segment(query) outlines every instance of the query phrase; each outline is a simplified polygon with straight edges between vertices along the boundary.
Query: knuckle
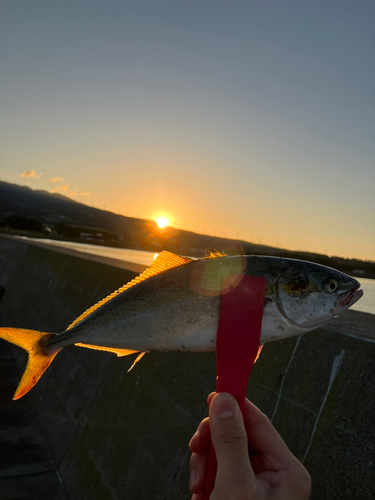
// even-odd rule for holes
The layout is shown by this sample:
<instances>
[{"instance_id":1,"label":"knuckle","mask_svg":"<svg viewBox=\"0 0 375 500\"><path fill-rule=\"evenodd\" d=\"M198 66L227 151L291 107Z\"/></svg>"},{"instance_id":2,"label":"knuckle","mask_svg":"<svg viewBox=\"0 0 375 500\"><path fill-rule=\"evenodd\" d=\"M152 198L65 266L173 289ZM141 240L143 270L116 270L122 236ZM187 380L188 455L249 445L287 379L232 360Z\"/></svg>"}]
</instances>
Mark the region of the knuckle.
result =
<instances>
[{"instance_id":1,"label":"knuckle","mask_svg":"<svg viewBox=\"0 0 375 500\"><path fill-rule=\"evenodd\" d=\"M242 443L245 439L246 441L246 436L244 432L240 429L236 428L232 428L230 429L226 429L221 431L219 435L217 436L219 441L222 443L227 444L235 444Z\"/></svg>"},{"instance_id":2,"label":"knuckle","mask_svg":"<svg viewBox=\"0 0 375 500\"><path fill-rule=\"evenodd\" d=\"M304 496L303 498L307 500L309 497L311 490L311 477L307 470L303 468L304 473L302 474L301 481L301 493L305 495Z\"/></svg>"},{"instance_id":3,"label":"knuckle","mask_svg":"<svg viewBox=\"0 0 375 500\"><path fill-rule=\"evenodd\" d=\"M310 475L303 465L299 463L299 467L295 470L293 474L290 474L287 480L288 488L295 494L299 494L298 498L302 500L308 500L311 492L311 479Z\"/></svg>"},{"instance_id":4,"label":"knuckle","mask_svg":"<svg viewBox=\"0 0 375 500\"><path fill-rule=\"evenodd\" d=\"M215 487L210 497L210 500L248 500L250 499L255 500L259 500L259 494L257 490L246 485L246 486L239 484L229 484L221 488Z\"/></svg>"}]
</instances>

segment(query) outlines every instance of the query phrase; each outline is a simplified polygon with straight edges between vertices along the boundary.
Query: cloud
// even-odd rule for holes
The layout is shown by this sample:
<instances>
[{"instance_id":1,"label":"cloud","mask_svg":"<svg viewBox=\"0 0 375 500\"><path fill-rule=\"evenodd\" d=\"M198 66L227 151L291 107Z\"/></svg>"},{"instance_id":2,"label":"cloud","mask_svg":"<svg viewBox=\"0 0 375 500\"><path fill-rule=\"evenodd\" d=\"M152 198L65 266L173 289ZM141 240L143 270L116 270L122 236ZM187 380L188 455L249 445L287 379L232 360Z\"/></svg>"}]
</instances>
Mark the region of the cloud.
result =
<instances>
[{"instance_id":1,"label":"cloud","mask_svg":"<svg viewBox=\"0 0 375 500\"><path fill-rule=\"evenodd\" d=\"M59 186L58 186L49 192L54 193L59 193L69 197L73 197L77 196L78 193L77 192L78 190L75 191L71 189L70 188L68 184L63 184Z\"/></svg>"},{"instance_id":2,"label":"cloud","mask_svg":"<svg viewBox=\"0 0 375 500\"><path fill-rule=\"evenodd\" d=\"M73 198L77 196L90 196L90 192L82 192L80 193L78 188L74 189L70 188L71 187L67 184L61 184L55 188L50 191L50 193L59 193L69 197Z\"/></svg>"},{"instance_id":3,"label":"cloud","mask_svg":"<svg viewBox=\"0 0 375 500\"><path fill-rule=\"evenodd\" d=\"M64 180L62 177L54 177L50 179L49 178L49 182L60 182Z\"/></svg>"},{"instance_id":4,"label":"cloud","mask_svg":"<svg viewBox=\"0 0 375 500\"><path fill-rule=\"evenodd\" d=\"M33 170L26 170L26 171L20 174L20 177L32 178L36 178L39 179L42 175L42 173L36 174L37 173Z\"/></svg>"},{"instance_id":5,"label":"cloud","mask_svg":"<svg viewBox=\"0 0 375 500\"><path fill-rule=\"evenodd\" d=\"M69 188L68 184L65 184L58 186L50 192L54 193L61 192L65 192L69 190Z\"/></svg>"}]
</instances>

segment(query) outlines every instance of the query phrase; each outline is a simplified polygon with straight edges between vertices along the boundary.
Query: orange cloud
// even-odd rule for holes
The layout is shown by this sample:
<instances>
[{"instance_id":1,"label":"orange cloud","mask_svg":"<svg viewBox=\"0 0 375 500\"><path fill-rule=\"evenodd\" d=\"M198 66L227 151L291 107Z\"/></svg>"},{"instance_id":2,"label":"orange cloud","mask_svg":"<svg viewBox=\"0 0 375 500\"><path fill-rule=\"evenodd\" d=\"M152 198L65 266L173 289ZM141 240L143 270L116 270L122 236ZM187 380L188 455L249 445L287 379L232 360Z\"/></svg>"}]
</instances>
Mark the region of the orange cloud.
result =
<instances>
[{"instance_id":1,"label":"orange cloud","mask_svg":"<svg viewBox=\"0 0 375 500\"><path fill-rule=\"evenodd\" d=\"M20 174L20 177L32 178L36 178L39 179L42 175L42 173L36 174L37 173L33 170L26 170L26 171Z\"/></svg>"},{"instance_id":2,"label":"orange cloud","mask_svg":"<svg viewBox=\"0 0 375 500\"><path fill-rule=\"evenodd\" d=\"M61 184L55 188L50 191L50 193L59 193L69 197L73 198L77 196L90 196L90 192L78 192L80 191L78 188L74 189L74 190L70 188L68 184ZM61 180L61 178L55 178L57 179L53 181L57 183L57 180ZM49 180L52 182L52 179Z\"/></svg>"},{"instance_id":3,"label":"orange cloud","mask_svg":"<svg viewBox=\"0 0 375 500\"><path fill-rule=\"evenodd\" d=\"M60 182L64 180L62 177L54 177L50 179L49 178L49 182Z\"/></svg>"},{"instance_id":4,"label":"orange cloud","mask_svg":"<svg viewBox=\"0 0 375 500\"><path fill-rule=\"evenodd\" d=\"M53 192L51 193L65 192L69 190L69 186L67 184L63 184L63 185L58 186L50 192Z\"/></svg>"},{"instance_id":5,"label":"orange cloud","mask_svg":"<svg viewBox=\"0 0 375 500\"><path fill-rule=\"evenodd\" d=\"M80 191L78 190L74 191L71 189L70 188L68 184L63 184L59 186L58 186L49 192L54 193L60 193L65 195L69 197L74 197L78 195L77 191Z\"/></svg>"}]
</instances>

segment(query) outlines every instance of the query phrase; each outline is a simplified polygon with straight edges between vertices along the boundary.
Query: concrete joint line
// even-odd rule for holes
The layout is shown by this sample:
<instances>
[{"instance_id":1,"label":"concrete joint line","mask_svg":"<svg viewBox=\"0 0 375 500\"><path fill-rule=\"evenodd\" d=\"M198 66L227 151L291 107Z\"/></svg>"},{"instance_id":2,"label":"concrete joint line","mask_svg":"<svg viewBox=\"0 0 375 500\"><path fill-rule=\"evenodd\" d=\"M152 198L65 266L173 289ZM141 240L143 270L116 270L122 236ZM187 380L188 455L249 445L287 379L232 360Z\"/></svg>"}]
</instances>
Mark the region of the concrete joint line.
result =
<instances>
[{"instance_id":1,"label":"concrete joint line","mask_svg":"<svg viewBox=\"0 0 375 500\"><path fill-rule=\"evenodd\" d=\"M272 413L271 421L272 423L276 414L279 404L281 397L282 392L284 383L286 376L294 357L296 351L299 345L302 336L301 334L298 338L288 364L283 377L280 387L278 397L273 414Z\"/></svg>"},{"instance_id":2,"label":"concrete joint line","mask_svg":"<svg viewBox=\"0 0 375 500\"><path fill-rule=\"evenodd\" d=\"M345 349L343 349L339 355L335 357L332 367L331 372L330 378L327 390L322 404L318 413L310 439L309 443L302 461L303 464L307 456L313 440L317 427L319 419L327 399L332 386L335 379L337 375L345 355Z\"/></svg>"},{"instance_id":3,"label":"concrete joint line","mask_svg":"<svg viewBox=\"0 0 375 500\"><path fill-rule=\"evenodd\" d=\"M372 343L375 343L375 339L371 339L366 337L362 337L357 335L346 332L340 332L340 334L350 337L355 339Z\"/></svg>"}]
</instances>

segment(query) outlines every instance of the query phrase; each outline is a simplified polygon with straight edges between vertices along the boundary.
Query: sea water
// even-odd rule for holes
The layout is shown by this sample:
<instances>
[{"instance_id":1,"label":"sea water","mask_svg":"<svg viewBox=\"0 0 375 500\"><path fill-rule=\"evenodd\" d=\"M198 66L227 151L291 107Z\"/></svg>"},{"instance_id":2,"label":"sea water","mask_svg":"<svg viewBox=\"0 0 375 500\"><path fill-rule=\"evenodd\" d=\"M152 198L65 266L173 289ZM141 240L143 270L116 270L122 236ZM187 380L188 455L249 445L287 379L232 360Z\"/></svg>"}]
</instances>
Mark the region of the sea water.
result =
<instances>
[{"instance_id":1,"label":"sea water","mask_svg":"<svg viewBox=\"0 0 375 500\"><path fill-rule=\"evenodd\" d=\"M366 278L356 278L360 283L364 293L363 297L356 303L351 307L351 309L372 314L375 314L375 280Z\"/></svg>"},{"instance_id":2,"label":"sea water","mask_svg":"<svg viewBox=\"0 0 375 500\"><path fill-rule=\"evenodd\" d=\"M155 252L127 249L90 244L47 239L43 239L23 237L18 237L18 238L29 241L34 241L40 243L52 245L66 248L81 252L124 261L150 266L154 260Z\"/></svg>"}]
</instances>

